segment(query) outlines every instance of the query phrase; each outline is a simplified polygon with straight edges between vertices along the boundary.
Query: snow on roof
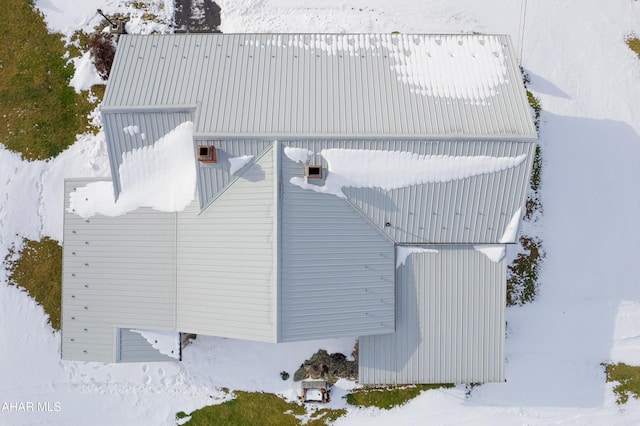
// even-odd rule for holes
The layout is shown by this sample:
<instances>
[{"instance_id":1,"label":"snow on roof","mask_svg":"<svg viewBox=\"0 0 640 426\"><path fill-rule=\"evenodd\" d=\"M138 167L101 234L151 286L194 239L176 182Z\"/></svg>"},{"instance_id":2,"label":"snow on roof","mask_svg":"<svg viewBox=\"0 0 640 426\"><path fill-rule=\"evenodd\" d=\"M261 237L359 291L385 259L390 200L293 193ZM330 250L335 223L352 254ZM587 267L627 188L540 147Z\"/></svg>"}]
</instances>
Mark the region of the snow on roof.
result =
<instances>
[{"instance_id":1,"label":"snow on roof","mask_svg":"<svg viewBox=\"0 0 640 426\"><path fill-rule=\"evenodd\" d=\"M504 245L474 245L474 249L482 253L493 262L498 263L505 257L506 249Z\"/></svg>"},{"instance_id":2,"label":"snow on roof","mask_svg":"<svg viewBox=\"0 0 640 426\"><path fill-rule=\"evenodd\" d=\"M318 49L332 56L345 54L349 56L360 55L366 51L367 55L391 57L396 62L389 67L396 73L397 80L410 86L413 92L426 96L472 100L481 104L486 98L497 95L497 87L504 83L507 72L506 59L503 45L498 38L481 35L466 35L462 37L413 35L393 37L374 34L293 34L284 44L282 34L265 41L248 37L244 42L250 46L274 46L282 48ZM474 70L471 74L462 70Z\"/></svg>"},{"instance_id":3,"label":"snow on roof","mask_svg":"<svg viewBox=\"0 0 640 426\"><path fill-rule=\"evenodd\" d=\"M418 246L396 246L396 269L405 264L406 260L411 254L416 253L428 253L435 254L439 253L439 250L431 248L426 248Z\"/></svg>"},{"instance_id":4,"label":"snow on roof","mask_svg":"<svg viewBox=\"0 0 640 426\"><path fill-rule=\"evenodd\" d=\"M232 157L228 159L228 160L230 164L230 168L229 172L230 174L234 174L241 169L251 161L254 157L253 155L243 155L245 156L236 157Z\"/></svg>"},{"instance_id":5,"label":"snow on roof","mask_svg":"<svg viewBox=\"0 0 640 426\"><path fill-rule=\"evenodd\" d=\"M85 218L98 214L109 216L117 216L142 207L149 207L162 211L182 211L194 199L196 182L195 159L192 140L193 122L186 122L181 124L168 134L151 145L124 153L119 172L122 190L116 202L113 197L113 184L109 182L97 182L91 183L71 194L69 210Z\"/></svg>"},{"instance_id":6,"label":"snow on roof","mask_svg":"<svg viewBox=\"0 0 640 426\"><path fill-rule=\"evenodd\" d=\"M517 234L518 227L520 222L522 209L520 208L515 212L506 228L502 237L500 240L500 243L511 243L515 242Z\"/></svg>"},{"instance_id":7,"label":"snow on roof","mask_svg":"<svg viewBox=\"0 0 640 426\"><path fill-rule=\"evenodd\" d=\"M426 155L407 152L345 149L324 149L319 153L328 163L328 172L324 185L309 184L304 177L292 177L289 182L304 189L335 195L341 198L347 198L342 191L342 187L378 188L389 190L433 182L445 182L483 174L493 173L518 166L527 158L525 154L514 157Z\"/></svg>"}]
</instances>

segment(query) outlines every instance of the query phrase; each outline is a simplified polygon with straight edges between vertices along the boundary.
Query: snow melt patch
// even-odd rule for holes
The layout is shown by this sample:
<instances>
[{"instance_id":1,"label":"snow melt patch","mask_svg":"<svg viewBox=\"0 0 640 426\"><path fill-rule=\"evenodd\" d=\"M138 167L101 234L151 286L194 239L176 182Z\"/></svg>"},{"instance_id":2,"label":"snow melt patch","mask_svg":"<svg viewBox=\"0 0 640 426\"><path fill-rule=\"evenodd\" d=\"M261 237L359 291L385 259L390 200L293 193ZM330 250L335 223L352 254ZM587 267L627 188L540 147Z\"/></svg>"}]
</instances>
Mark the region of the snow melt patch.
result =
<instances>
[{"instance_id":1,"label":"snow melt patch","mask_svg":"<svg viewBox=\"0 0 640 426\"><path fill-rule=\"evenodd\" d=\"M436 249L432 249L416 246L396 246L396 268L398 268L402 265L404 265L409 255L416 253L427 253L436 254L440 251Z\"/></svg>"},{"instance_id":2,"label":"snow melt patch","mask_svg":"<svg viewBox=\"0 0 640 426\"><path fill-rule=\"evenodd\" d=\"M182 211L194 199L196 182L195 161L192 142L193 122L184 122L152 145L125 153L119 170L121 187L121 192L117 203L113 198L113 184L109 182L93 182L71 193L69 211L86 218L99 213L108 216L117 216L142 207L149 207L161 211Z\"/></svg>"},{"instance_id":3,"label":"snow melt patch","mask_svg":"<svg viewBox=\"0 0 640 426\"><path fill-rule=\"evenodd\" d=\"M516 239L518 227L520 221L521 215L521 209L518 209L513 216L511 220L507 226L499 242L502 243L514 243Z\"/></svg>"},{"instance_id":4,"label":"snow melt patch","mask_svg":"<svg viewBox=\"0 0 640 426\"><path fill-rule=\"evenodd\" d=\"M69 83L74 89L78 93L84 90L89 90L94 85L100 85L106 83L98 73L91 59L89 52L85 52L81 57L70 59L73 63L75 71L73 76Z\"/></svg>"},{"instance_id":5,"label":"snow melt patch","mask_svg":"<svg viewBox=\"0 0 640 426\"><path fill-rule=\"evenodd\" d=\"M291 160L295 162L305 163L308 162L313 155L313 152L307 149L287 146L284 150L285 155Z\"/></svg>"},{"instance_id":6,"label":"snow melt patch","mask_svg":"<svg viewBox=\"0 0 640 426\"><path fill-rule=\"evenodd\" d=\"M131 329L130 331L140 334L146 340L151 344L153 348L159 351L160 353L179 360L180 349L179 347L180 337L178 332L168 331L149 330Z\"/></svg>"},{"instance_id":7,"label":"snow melt patch","mask_svg":"<svg viewBox=\"0 0 640 426\"><path fill-rule=\"evenodd\" d=\"M401 44L388 46L391 58L395 60L394 70L398 75L398 79L411 87L412 91L428 96L472 100L479 102L497 94L497 86L504 84L507 70L503 46L497 38L480 36L460 38L452 36L432 37L403 37ZM459 70L474 70L474 72L461 74Z\"/></svg>"},{"instance_id":8,"label":"snow melt patch","mask_svg":"<svg viewBox=\"0 0 640 426\"><path fill-rule=\"evenodd\" d=\"M484 104L487 99L497 94L499 86L507 82L507 69L505 49L499 38L494 36L474 35L457 36L453 35L395 35L373 34L311 34L297 35L290 35L287 43L283 42L282 35L266 41L266 44L284 48L311 49L319 50L330 56L342 55L355 56L360 55L367 51L367 56L382 56L391 58L389 67L396 75L398 81L409 86L412 92L425 96L453 99L462 99L478 104ZM245 43L250 46L265 46L261 41L245 38ZM473 70L473 73L461 73L460 70Z\"/></svg>"},{"instance_id":9,"label":"snow melt patch","mask_svg":"<svg viewBox=\"0 0 640 426\"><path fill-rule=\"evenodd\" d=\"M493 262L496 263L500 262L505 256L506 250L504 245L474 245L474 249L482 253Z\"/></svg>"},{"instance_id":10,"label":"snow melt patch","mask_svg":"<svg viewBox=\"0 0 640 426\"><path fill-rule=\"evenodd\" d=\"M390 190L427 183L443 182L496 172L518 166L526 159L525 154L515 157L424 155L408 152L341 149L325 149L320 153L328 162L328 173L324 185L311 185L304 178L294 177L290 179L291 183L305 189L332 194L342 198L347 198L342 191L342 187L377 188Z\"/></svg>"},{"instance_id":11,"label":"snow melt patch","mask_svg":"<svg viewBox=\"0 0 640 426\"><path fill-rule=\"evenodd\" d=\"M241 169L253 159L255 157L252 155L244 155L246 156L235 157L229 158L230 168L230 174L234 174Z\"/></svg>"}]
</instances>

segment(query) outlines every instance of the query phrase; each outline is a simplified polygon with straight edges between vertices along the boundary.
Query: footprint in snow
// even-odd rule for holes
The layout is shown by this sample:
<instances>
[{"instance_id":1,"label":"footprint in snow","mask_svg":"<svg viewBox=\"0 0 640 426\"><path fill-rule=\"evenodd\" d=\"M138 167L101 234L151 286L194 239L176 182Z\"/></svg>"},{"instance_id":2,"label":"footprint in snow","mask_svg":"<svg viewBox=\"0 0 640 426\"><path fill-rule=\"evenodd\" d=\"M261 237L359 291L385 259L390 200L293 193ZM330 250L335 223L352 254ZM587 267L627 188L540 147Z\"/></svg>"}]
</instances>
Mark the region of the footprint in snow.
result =
<instances>
[{"instance_id":1,"label":"footprint in snow","mask_svg":"<svg viewBox=\"0 0 640 426\"><path fill-rule=\"evenodd\" d=\"M158 373L161 377L164 376L165 372L164 372L163 368L159 368L158 371Z\"/></svg>"}]
</instances>

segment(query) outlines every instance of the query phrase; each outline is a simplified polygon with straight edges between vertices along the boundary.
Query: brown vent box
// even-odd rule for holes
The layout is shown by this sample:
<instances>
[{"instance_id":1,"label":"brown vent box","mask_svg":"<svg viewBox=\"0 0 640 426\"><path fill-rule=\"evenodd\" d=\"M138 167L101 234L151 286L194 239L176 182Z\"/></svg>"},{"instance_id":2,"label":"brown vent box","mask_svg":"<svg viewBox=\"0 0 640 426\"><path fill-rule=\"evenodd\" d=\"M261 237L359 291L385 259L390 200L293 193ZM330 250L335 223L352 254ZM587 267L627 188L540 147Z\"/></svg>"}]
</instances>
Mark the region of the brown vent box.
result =
<instances>
[{"instance_id":1,"label":"brown vent box","mask_svg":"<svg viewBox=\"0 0 640 426\"><path fill-rule=\"evenodd\" d=\"M216 150L214 146L199 145L198 148L198 161L205 163L216 163L217 161L216 154Z\"/></svg>"},{"instance_id":2,"label":"brown vent box","mask_svg":"<svg viewBox=\"0 0 640 426\"><path fill-rule=\"evenodd\" d=\"M320 165L307 165L305 171L305 176L309 179L322 179L322 166Z\"/></svg>"}]
</instances>

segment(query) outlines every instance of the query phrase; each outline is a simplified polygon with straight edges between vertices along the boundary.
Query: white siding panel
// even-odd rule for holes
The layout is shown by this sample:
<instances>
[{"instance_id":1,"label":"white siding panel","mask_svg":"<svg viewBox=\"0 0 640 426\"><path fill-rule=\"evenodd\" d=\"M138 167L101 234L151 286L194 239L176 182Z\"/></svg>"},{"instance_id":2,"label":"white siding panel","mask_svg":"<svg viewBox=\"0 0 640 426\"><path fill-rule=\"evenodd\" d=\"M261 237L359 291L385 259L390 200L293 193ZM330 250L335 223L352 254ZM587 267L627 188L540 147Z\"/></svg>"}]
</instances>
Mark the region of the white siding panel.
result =
<instances>
[{"instance_id":1,"label":"white siding panel","mask_svg":"<svg viewBox=\"0 0 640 426\"><path fill-rule=\"evenodd\" d=\"M269 148L255 163L228 184L227 188L205 211L198 215L199 207L194 203L178 216L178 329L183 332L265 341L275 341L275 312L276 272L274 268L275 244L274 165L273 150Z\"/></svg>"}]
</instances>

